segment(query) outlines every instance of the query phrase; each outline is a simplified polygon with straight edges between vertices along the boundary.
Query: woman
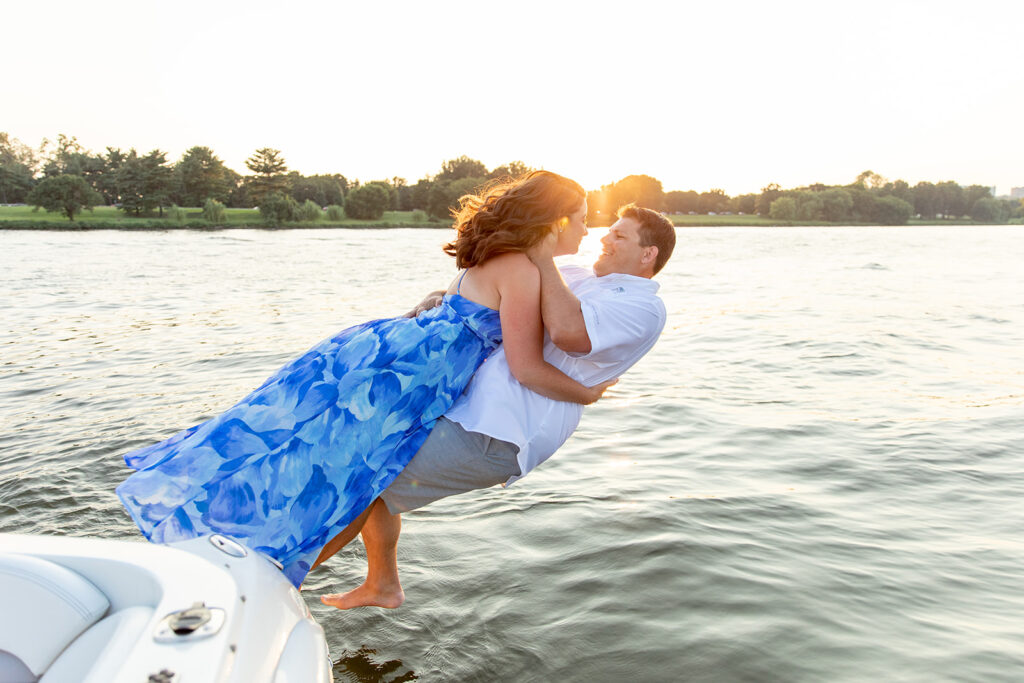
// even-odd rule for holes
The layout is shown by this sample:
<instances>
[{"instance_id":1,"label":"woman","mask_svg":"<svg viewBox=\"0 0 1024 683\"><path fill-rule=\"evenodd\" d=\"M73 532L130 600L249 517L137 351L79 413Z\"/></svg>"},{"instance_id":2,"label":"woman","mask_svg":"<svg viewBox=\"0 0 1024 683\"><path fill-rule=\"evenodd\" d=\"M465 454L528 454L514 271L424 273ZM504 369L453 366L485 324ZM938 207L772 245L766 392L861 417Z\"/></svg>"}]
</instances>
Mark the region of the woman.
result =
<instances>
[{"instance_id":1,"label":"woman","mask_svg":"<svg viewBox=\"0 0 1024 683\"><path fill-rule=\"evenodd\" d=\"M610 383L587 388L543 361L539 273L523 253L557 231L562 251L575 251L585 230L585 192L575 181L540 170L487 188L481 195L464 197L456 217L457 238L445 248L463 271L452 284L441 305L418 316L373 321L344 330L284 366L258 389L221 415L156 444L125 455L126 464L137 470L116 491L144 535L154 542L170 542L215 532L231 536L279 561L290 580L298 587L325 545L370 505L412 459L434 423L461 393L478 365L502 342L513 374L525 386L553 399L586 404L597 400Z\"/></svg>"}]
</instances>

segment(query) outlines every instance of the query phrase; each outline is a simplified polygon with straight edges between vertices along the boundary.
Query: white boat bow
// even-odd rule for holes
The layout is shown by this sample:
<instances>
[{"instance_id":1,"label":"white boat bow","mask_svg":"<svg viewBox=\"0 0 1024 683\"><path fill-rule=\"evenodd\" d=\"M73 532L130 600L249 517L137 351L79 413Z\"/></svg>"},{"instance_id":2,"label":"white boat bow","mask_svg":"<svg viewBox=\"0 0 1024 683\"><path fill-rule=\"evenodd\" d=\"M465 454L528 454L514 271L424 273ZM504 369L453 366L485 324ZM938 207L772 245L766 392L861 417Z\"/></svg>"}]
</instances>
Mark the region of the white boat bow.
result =
<instances>
[{"instance_id":1,"label":"white boat bow","mask_svg":"<svg viewBox=\"0 0 1024 683\"><path fill-rule=\"evenodd\" d=\"M167 545L115 540L9 534L0 534L0 683L330 683L333 673L323 629L313 618L301 596L269 558L223 536L215 535Z\"/></svg>"}]
</instances>

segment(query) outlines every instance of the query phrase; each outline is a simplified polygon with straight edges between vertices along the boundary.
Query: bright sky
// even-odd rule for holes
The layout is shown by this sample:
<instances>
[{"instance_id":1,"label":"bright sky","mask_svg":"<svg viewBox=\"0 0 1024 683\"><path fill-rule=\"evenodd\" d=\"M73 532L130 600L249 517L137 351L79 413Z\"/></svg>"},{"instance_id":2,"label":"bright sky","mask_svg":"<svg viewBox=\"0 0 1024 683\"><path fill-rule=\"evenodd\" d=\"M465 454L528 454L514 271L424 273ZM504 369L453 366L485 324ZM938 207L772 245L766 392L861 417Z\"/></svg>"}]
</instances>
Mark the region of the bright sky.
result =
<instances>
[{"instance_id":1,"label":"bright sky","mask_svg":"<svg viewBox=\"0 0 1024 683\"><path fill-rule=\"evenodd\" d=\"M129 0L40 0L6 4L0 53L5 67L0 129L31 146L65 132L95 152L110 146L165 150L173 161L192 145L210 146L231 168L245 174L244 161L259 146L281 149L291 169L307 174L337 172L365 181L398 175L414 181L439 170L442 161L465 154L493 167L514 159L562 173L593 189L632 173L653 174L667 190L723 188L730 195L756 191L771 181L788 188L814 182L847 183L868 168L886 177L996 186L1001 194L1024 184L1024 3L1013 0L963 2L892 0L852 3L745 0L576 2L339 1Z\"/></svg>"}]
</instances>

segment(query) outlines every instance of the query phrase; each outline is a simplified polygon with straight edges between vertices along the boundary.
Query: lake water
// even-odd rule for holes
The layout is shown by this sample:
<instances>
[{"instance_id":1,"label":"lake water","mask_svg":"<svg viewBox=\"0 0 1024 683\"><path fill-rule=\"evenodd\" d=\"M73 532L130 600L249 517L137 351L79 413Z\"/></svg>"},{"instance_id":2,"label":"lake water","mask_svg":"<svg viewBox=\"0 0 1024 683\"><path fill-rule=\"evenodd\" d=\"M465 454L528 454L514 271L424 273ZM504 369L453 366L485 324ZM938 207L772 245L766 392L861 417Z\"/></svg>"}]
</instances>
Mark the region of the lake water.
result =
<instances>
[{"instance_id":1,"label":"lake water","mask_svg":"<svg viewBox=\"0 0 1024 683\"><path fill-rule=\"evenodd\" d=\"M304 595L329 636L337 680L576 681L1018 681L1024 678L1024 230L1018 227L850 228L681 229L675 258L658 278L670 318L657 347L602 402L587 409L577 434L555 457L515 486L453 497L405 517L399 557L408 603L398 610L335 611L319 605L318 595L358 585L365 567L358 541L309 577ZM241 230L213 232L0 232L0 531L140 539L113 492L127 474L120 455L223 411L296 353L351 323L401 313L452 278L455 266L439 249L447 230ZM596 239L587 239L582 260L596 253Z\"/></svg>"}]
</instances>

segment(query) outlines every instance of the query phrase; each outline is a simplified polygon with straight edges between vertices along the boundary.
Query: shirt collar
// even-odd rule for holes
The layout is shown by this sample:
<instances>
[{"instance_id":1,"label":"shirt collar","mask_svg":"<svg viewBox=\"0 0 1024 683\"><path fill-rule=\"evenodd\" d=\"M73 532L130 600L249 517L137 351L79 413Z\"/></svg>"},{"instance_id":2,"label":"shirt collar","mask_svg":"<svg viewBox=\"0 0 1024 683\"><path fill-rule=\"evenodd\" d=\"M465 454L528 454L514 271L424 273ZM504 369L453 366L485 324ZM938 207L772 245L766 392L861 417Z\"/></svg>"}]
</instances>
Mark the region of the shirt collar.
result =
<instances>
[{"instance_id":1,"label":"shirt collar","mask_svg":"<svg viewBox=\"0 0 1024 683\"><path fill-rule=\"evenodd\" d=\"M598 283L603 287L619 286L628 288L635 291L647 292L653 294L659 290L661 284L650 278L646 278L620 273L612 273L602 276L597 276L595 272L595 277Z\"/></svg>"}]
</instances>

